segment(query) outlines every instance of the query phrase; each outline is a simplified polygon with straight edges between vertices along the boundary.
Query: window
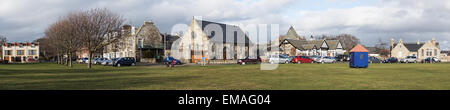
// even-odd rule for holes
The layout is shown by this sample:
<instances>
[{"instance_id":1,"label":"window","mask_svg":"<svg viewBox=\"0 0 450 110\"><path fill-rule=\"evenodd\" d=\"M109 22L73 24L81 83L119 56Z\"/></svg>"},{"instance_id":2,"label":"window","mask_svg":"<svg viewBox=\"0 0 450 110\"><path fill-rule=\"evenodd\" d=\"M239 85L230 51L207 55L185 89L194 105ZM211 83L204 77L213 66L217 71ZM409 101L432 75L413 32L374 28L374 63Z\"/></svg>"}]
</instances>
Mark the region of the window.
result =
<instances>
[{"instance_id":1,"label":"window","mask_svg":"<svg viewBox=\"0 0 450 110\"><path fill-rule=\"evenodd\" d=\"M28 53L28 55L36 55L36 50L29 50Z\"/></svg>"},{"instance_id":2,"label":"window","mask_svg":"<svg viewBox=\"0 0 450 110\"><path fill-rule=\"evenodd\" d=\"M129 47L132 47L133 45L133 44L132 40L129 40Z\"/></svg>"},{"instance_id":3,"label":"window","mask_svg":"<svg viewBox=\"0 0 450 110\"><path fill-rule=\"evenodd\" d=\"M138 45L137 43L138 47L138 48L142 48L143 46L143 39L138 39Z\"/></svg>"},{"instance_id":4,"label":"window","mask_svg":"<svg viewBox=\"0 0 450 110\"><path fill-rule=\"evenodd\" d=\"M192 39L195 39L196 37L195 33L193 32L191 32L191 35Z\"/></svg>"},{"instance_id":5,"label":"window","mask_svg":"<svg viewBox=\"0 0 450 110\"><path fill-rule=\"evenodd\" d=\"M437 52L438 54L437 49L434 49L434 54L435 52L434 56L437 56Z\"/></svg>"},{"instance_id":6,"label":"window","mask_svg":"<svg viewBox=\"0 0 450 110\"><path fill-rule=\"evenodd\" d=\"M22 42L21 44L20 42L19 47L22 48L23 46Z\"/></svg>"},{"instance_id":7,"label":"window","mask_svg":"<svg viewBox=\"0 0 450 110\"><path fill-rule=\"evenodd\" d=\"M421 55L424 56L424 49L422 49Z\"/></svg>"},{"instance_id":8,"label":"window","mask_svg":"<svg viewBox=\"0 0 450 110\"><path fill-rule=\"evenodd\" d=\"M17 55L24 55L24 50L17 50Z\"/></svg>"},{"instance_id":9,"label":"window","mask_svg":"<svg viewBox=\"0 0 450 110\"><path fill-rule=\"evenodd\" d=\"M11 50L5 50L4 53L5 51L5 55L12 55L12 54Z\"/></svg>"},{"instance_id":10,"label":"window","mask_svg":"<svg viewBox=\"0 0 450 110\"><path fill-rule=\"evenodd\" d=\"M432 49L426 49L426 55L428 56L432 56L433 54L432 53Z\"/></svg>"}]
</instances>

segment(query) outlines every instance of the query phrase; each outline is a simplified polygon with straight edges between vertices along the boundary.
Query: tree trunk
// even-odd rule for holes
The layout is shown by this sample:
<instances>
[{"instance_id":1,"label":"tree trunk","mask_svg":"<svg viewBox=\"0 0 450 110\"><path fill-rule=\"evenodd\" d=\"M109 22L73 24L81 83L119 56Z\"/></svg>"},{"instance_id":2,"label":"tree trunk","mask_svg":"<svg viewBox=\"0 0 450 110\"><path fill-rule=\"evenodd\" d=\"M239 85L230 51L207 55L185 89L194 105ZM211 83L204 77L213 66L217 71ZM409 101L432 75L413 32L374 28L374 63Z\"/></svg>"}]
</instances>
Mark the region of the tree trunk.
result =
<instances>
[{"instance_id":1,"label":"tree trunk","mask_svg":"<svg viewBox=\"0 0 450 110\"><path fill-rule=\"evenodd\" d=\"M69 59L68 57L69 61L69 67L72 68L73 67L72 62L72 53L69 53Z\"/></svg>"},{"instance_id":2,"label":"tree trunk","mask_svg":"<svg viewBox=\"0 0 450 110\"><path fill-rule=\"evenodd\" d=\"M57 64L60 64L60 56L61 55L57 54Z\"/></svg>"},{"instance_id":3,"label":"tree trunk","mask_svg":"<svg viewBox=\"0 0 450 110\"><path fill-rule=\"evenodd\" d=\"M66 58L65 61L65 65L68 66L69 66L68 62L69 64L69 58ZM66 56L69 56L69 53L67 51Z\"/></svg>"},{"instance_id":4,"label":"tree trunk","mask_svg":"<svg viewBox=\"0 0 450 110\"><path fill-rule=\"evenodd\" d=\"M92 66L91 62L93 61L91 61L93 56L93 52L91 51L89 52L88 63L88 68L91 68Z\"/></svg>"}]
</instances>

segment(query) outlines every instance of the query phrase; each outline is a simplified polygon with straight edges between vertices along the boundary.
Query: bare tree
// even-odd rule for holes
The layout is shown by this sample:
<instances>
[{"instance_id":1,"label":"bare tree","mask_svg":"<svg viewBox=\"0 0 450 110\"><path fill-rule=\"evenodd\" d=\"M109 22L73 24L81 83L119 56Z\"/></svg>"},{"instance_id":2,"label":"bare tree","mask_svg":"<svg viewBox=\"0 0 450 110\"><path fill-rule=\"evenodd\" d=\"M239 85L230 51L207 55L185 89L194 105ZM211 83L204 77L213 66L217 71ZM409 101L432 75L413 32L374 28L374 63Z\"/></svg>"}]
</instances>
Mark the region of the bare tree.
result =
<instances>
[{"instance_id":1,"label":"bare tree","mask_svg":"<svg viewBox=\"0 0 450 110\"><path fill-rule=\"evenodd\" d=\"M388 56L390 52L389 53L388 45L389 47L388 43L385 42L384 43L380 37L378 40L378 42L375 46L376 50L377 53L383 56Z\"/></svg>"},{"instance_id":2,"label":"bare tree","mask_svg":"<svg viewBox=\"0 0 450 110\"><path fill-rule=\"evenodd\" d=\"M0 45L4 45L3 44L7 42L7 38L4 36L0 34ZM2 48L0 48L0 56L2 56L3 52ZM4 59L2 58L0 58L0 59ZM0 46L1 47L3 46Z\"/></svg>"},{"instance_id":3,"label":"bare tree","mask_svg":"<svg viewBox=\"0 0 450 110\"><path fill-rule=\"evenodd\" d=\"M77 26L79 33L79 34L82 38L83 43L85 48L89 51L88 64L88 68L91 68L91 63L94 52L96 52L100 49L102 49L106 46L114 42L117 42L121 37L122 35L121 31L117 32L117 30L121 30L120 28L125 20L124 20L122 16L114 13L110 11L107 9L102 9L96 8L98 9L93 9L83 12L83 17L84 18L80 19L79 26Z\"/></svg>"}]
</instances>

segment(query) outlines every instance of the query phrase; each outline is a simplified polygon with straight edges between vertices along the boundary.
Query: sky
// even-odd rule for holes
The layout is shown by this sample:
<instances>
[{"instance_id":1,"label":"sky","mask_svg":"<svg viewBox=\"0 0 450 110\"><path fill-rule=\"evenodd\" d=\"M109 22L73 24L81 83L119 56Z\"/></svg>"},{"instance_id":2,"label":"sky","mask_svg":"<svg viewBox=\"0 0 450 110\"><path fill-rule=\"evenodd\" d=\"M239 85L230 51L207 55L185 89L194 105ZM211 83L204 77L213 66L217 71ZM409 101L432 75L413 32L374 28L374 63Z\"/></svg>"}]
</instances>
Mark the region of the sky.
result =
<instances>
[{"instance_id":1,"label":"sky","mask_svg":"<svg viewBox=\"0 0 450 110\"><path fill-rule=\"evenodd\" d=\"M205 20L233 24L279 24L280 30L280 34L285 34L292 25L298 34L304 36L319 35L326 34L324 35L352 34L360 38L363 45L374 46L380 39L384 42L389 42L392 37L397 41L401 39L405 42L413 42L430 40L434 37L441 45L441 50L450 50L450 0L0 0L0 35L6 36L9 41L14 42L19 42L32 41L43 36L46 28L57 20L71 11L77 11L95 8L107 8L121 15L126 19L126 23L135 26L140 26L146 21L150 21L154 22L161 32L171 32L172 26L179 23L188 24L193 16L201 16Z\"/></svg>"}]
</instances>

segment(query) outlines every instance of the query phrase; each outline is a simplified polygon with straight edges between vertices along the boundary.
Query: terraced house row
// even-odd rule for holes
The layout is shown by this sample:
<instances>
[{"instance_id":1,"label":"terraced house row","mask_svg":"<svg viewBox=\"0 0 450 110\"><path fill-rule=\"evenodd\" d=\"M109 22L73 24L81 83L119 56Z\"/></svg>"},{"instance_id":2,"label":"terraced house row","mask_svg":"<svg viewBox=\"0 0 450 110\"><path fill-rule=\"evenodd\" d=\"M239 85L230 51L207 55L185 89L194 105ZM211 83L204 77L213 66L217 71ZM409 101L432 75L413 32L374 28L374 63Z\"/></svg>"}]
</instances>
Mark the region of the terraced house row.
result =
<instances>
[{"instance_id":1,"label":"terraced house row","mask_svg":"<svg viewBox=\"0 0 450 110\"><path fill-rule=\"evenodd\" d=\"M33 62L38 60L39 58L39 43L35 42L24 42L22 43L17 42L13 43L4 43L2 46L2 51L3 49L2 56L3 60L14 63L18 63Z\"/></svg>"}]
</instances>

